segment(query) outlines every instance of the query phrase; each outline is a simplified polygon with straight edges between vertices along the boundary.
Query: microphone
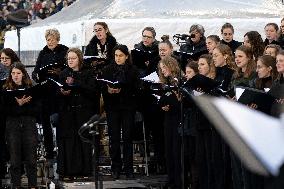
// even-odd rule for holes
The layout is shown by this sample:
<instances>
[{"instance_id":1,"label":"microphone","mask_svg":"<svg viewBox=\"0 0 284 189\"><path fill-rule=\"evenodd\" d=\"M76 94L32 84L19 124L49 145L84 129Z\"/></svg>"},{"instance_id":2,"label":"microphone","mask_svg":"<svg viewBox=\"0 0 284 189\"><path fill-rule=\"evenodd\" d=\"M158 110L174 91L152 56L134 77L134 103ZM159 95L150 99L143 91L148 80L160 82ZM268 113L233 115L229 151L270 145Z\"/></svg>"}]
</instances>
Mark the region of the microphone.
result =
<instances>
[{"instance_id":1,"label":"microphone","mask_svg":"<svg viewBox=\"0 0 284 189\"><path fill-rule=\"evenodd\" d=\"M92 116L87 122L83 124L83 127L89 126L90 124L100 119L100 116L97 114L96 114Z\"/></svg>"},{"instance_id":2,"label":"microphone","mask_svg":"<svg viewBox=\"0 0 284 189\"><path fill-rule=\"evenodd\" d=\"M186 34L176 34L172 37L179 38L182 40L186 40L188 38L194 38L195 36L195 34L188 34L190 35Z\"/></svg>"}]
</instances>

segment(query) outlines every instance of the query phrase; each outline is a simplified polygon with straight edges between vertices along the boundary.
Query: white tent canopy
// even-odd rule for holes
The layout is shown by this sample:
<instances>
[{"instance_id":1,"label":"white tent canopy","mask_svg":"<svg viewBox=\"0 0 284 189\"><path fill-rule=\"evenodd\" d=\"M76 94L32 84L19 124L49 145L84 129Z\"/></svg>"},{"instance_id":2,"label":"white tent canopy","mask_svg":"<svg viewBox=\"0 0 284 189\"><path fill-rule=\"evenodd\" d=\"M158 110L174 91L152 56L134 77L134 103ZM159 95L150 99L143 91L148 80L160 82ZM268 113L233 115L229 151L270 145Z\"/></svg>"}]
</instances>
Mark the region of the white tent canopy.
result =
<instances>
[{"instance_id":1,"label":"white tent canopy","mask_svg":"<svg viewBox=\"0 0 284 189\"><path fill-rule=\"evenodd\" d=\"M259 32L263 35L264 25L270 22L280 23L281 18L284 14L284 6L281 0L216 0L181 0L177 1L169 0L105 0L79 0L70 6L58 13L46 19L25 28L21 29L21 51L37 51L42 49L45 45L44 33L47 28L57 28L61 34L61 39L60 43L70 47L81 47L87 45L93 34L93 24L98 21L103 21L108 24L111 32L116 38L119 43L126 44L132 49L133 45L141 40L141 32L144 27L148 26L152 26L156 29L158 41L162 35L167 34L171 36L178 33L188 33L190 26L196 23L203 25L205 29L205 35L215 34L219 35L221 26L226 22L232 23L235 28L235 39L242 41L244 34L248 31L255 30ZM15 31L6 32L5 41L5 46L17 50L17 36Z\"/></svg>"}]
</instances>

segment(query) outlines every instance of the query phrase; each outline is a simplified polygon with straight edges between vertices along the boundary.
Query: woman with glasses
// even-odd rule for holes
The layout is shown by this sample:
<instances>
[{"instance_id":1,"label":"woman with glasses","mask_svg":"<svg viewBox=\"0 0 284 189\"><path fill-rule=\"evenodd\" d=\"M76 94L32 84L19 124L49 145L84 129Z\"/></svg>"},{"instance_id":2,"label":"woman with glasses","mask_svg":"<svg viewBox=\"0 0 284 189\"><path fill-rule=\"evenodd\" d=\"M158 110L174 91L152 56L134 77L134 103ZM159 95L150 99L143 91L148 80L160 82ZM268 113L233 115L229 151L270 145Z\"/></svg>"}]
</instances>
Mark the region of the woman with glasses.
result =
<instances>
[{"instance_id":1,"label":"woman with glasses","mask_svg":"<svg viewBox=\"0 0 284 189\"><path fill-rule=\"evenodd\" d=\"M134 45L134 50L131 51L132 56L133 60L133 64L136 65L139 70L140 77L143 77L155 71L156 71L158 62L159 60L159 53L158 46L159 42L155 39L156 35L156 30L152 27L145 27L142 31L142 41L139 43Z\"/></svg>"},{"instance_id":2,"label":"woman with glasses","mask_svg":"<svg viewBox=\"0 0 284 189\"><path fill-rule=\"evenodd\" d=\"M15 62L19 62L20 61L17 55L12 49L8 48L3 48L0 53L1 57L0 70L0 87L1 89L9 75L9 71L11 67ZM7 168L5 168L6 161L8 161L8 154L5 140L6 120L5 116L4 114L0 114L0 161L0 180L5 177L5 170L7 170Z\"/></svg>"},{"instance_id":3,"label":"woman with glasses","mask_svg":"<svg viewBox=\"0 0 284 189\"><path fill-rule=\"evenodd\" d=\"M2 65L0 69L0 74L1 78L0 78L1 80L8 77L9 70L11 66L14 62L19 62L20 60L16 53L11 49L9 48L6 48L2 49L0 53L1 55L1 65Z\"/></svg>"},{"instance_id":4,"label":"woman with glasses","mask_svg":"<svg viewBox=\"0 0 284 189\"><path fill-rule=\"evenodd\" d=\"M98 58L90 59L91 61L85 63L90 63L90 65L94 68L96 72L100 72L101 69L105 66L110 63L113 58L113 52L112 54L113 49L117 43L117 42L114 36L112 35L108 26L105 22L96 22L94 25L94 34L95 34L86 47L86 48L84 56L95 56Z\"/></svg>"},{"instance_id":5,"label":"woman with glasses","mask_svg":"<svg viewBox=\"0 0 284 189\"><path fill-rule=\"evenodd\" d=\"M56 132L58 150L57 165L57 172L60 176L60 179L64 179L64 177L75 177L92 176L92 152L91 145L82 141L81 140L78 134L78 130L83 124L89 120L92 115L97 114L99 104L96 104L96 101L93 101L93 97L97 95L98 92L96 83L93 76L92 70L91 70L83 64L83 55L80 49L76 48L70 48L67 52L67 56L68 68L64 69L59 76L59 82L68 88L60 88L59 119L59 123Z\"/></svg>"},{"instance_id":6,"label":"woman with glasses","mask_svg":"<svg viewBox=\"0 0 284 189\"><path fill-rule=\"evenodd\" d=\"M228 23L226 23L222 26L221 31L222 38L221 43L222 43L229 46L231 49L234 54L236 50L241 44L241 42L239 42L233 39L234 32L234 28L232 24Z\"/></svg>"}]
</instances>

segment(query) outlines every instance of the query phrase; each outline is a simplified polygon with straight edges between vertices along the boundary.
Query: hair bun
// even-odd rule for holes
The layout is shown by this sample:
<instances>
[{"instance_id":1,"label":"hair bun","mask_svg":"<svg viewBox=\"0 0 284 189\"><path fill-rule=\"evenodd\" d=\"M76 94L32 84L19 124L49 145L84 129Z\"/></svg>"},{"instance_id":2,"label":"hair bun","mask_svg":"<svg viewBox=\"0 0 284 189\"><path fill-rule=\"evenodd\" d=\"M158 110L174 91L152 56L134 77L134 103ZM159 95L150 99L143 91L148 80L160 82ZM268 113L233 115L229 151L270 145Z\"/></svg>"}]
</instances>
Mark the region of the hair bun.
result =
<instances>
[{"instance_id":1,"label":"hair bun","mask_svg":"<svg viewBox=\"0 0 284 189\"><path fill-rule=\"evenodd\" d=\"M163 42L168 41L169 41L169 35L163 35L161 38Z\"/></svg>"}]
</instances>

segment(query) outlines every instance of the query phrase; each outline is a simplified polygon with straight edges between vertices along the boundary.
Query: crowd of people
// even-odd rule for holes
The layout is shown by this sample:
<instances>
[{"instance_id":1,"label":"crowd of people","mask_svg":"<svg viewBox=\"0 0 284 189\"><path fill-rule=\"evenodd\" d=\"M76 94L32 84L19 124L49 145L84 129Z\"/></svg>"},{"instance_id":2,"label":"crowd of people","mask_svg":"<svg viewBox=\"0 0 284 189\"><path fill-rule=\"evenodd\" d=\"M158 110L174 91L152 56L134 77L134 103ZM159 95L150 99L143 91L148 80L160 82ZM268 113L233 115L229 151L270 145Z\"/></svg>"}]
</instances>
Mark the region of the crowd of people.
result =
<instances>
[{"instance_id":1,"label":"crowd of people","mask_svg":"<svg viewBox=\"0 0 284 189\"><path fill-rule=\"evenodd\" d=\"M240 42L234 40L234 27L229 23L225 23L220 30L221 38L217 35L205 36L205 29L199 24L190 25L188 37L178 51L174 51L168 35L163 36L160 43L156 38L156 30L152 27L145 27L141 33L141 41L130 51L126 45L119 44L105 22L94 23L94 35L87 46L84 54L79 48L69 48L59 43L60 35L57 29L48 29L45 34L46 46L40 51L31 79L13 49L6 48L1 51L1 121L1 143L1 150L7 145L9 154L1 153L1 166L4 167L6 161L10 161L11 182L14 188L19 188L21 184L22 164L25 163L29 186L36 189L36 122L43 125L46 159L57 158L57 172L61 179L79 177L92 176L92 150L90 145L82 141L78 134L79 128L95 114L106 116L108 128L112 177L118 180L123 172L130 179L134 178L133 169L133 136L137 114L142 115L146 130L146 138L153 137L154 153L157 160L157 173L165 167L168 177L168 188L179 189L183 186L193 189L222 189L226 188L239 189L261 189L270 185L270 180L247 170L242 162L223 140L212 124L197 106L181 94L178 87L182 83L192 94L220 96L236 101L236 96L226 93L236 86L243 86L260 90L270 89L283 90L284 62L284 19L282 19L280 29L276 23L267 23L264 27L266 39L262 39L258 31L248 31L244 36L244 40ZM272 103L270 108L264 108L252 102L245 105L251 108L279 117L284 100L283 91L279 91L280 95ZM33 88L35 83L44 85L39 95L28 93L21 96L14 96L6 91ZM54 153L51 119L55 114L57 118L55 122L58 153ZM158 83L145 82L141 78L156 72L159 79ZM181 135L185 135L185 150L182 154ZM205 88L201 81L206 81ZM184 133L180 128L184 126ZM123 148L121 153L121 140Z\"/></svg>"},{"instance_id":2,"label":"crowd of people","mask_svg":"<svg viewBox=\"0 0 284 189\"><path fill-rule=\"evenodd\" d=\"M5 32L14 29L8 22L7 24L7 15L8 15L18 10L26 10L28 13L29 17L29 21L31 24L55 14L65 8L72 4L76 0L1 0L0 3L0 48L1 50L4 46L4 38Z\"/></svg>"}]
</instances>

